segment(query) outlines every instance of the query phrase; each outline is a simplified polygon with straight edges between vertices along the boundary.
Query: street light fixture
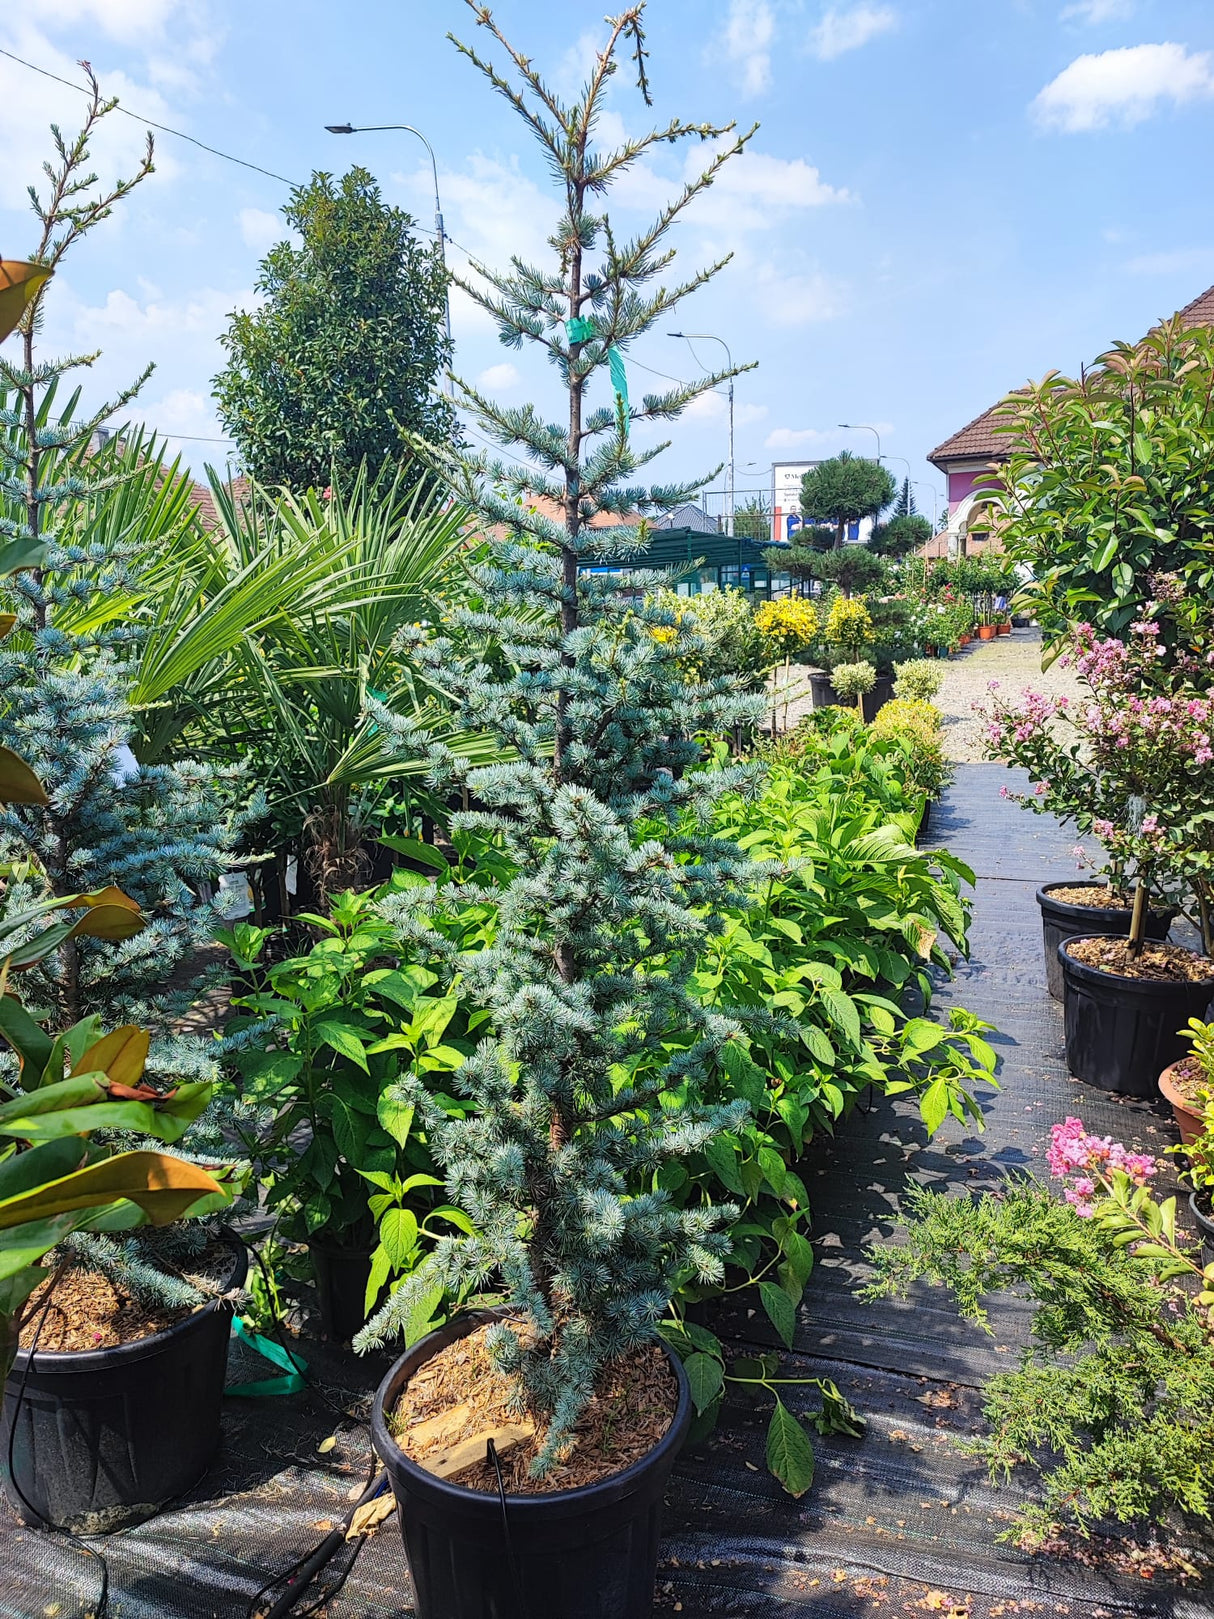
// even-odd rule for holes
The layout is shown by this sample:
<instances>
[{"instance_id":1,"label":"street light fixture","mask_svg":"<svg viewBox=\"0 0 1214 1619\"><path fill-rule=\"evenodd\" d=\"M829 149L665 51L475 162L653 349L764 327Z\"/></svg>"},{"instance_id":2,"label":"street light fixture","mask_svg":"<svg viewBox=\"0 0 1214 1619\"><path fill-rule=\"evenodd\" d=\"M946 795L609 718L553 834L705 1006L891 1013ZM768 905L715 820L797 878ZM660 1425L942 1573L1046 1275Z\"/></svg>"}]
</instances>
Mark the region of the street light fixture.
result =
<instances>
[{"instance_id":1,"label":"street light fixture","mask_svg":"<svg viewBox=\"0 0 1214 1619\"><path fill-rule=\"evenodd\" d=\"M863 430L873 432L877 442L877 459L879 462L882 458L880 434L876 428L868 424L858 424L838 423L838 427L848 430Z\"/></svg>"},{"instance_id":2,"label":"street light fixture","mask_svg":"<svg viewBox=\"0 0 1214 1619\"><path fill-rule=\"evenodd\" d=\"M734 421L734 380L731 374L728 389L729 433L728 464L726 498L726 534L733 536L735 524L735 444ZM726 341L713 334L687 334L677 330L666 335L687 341L690 349L692 339L719 342L726 352L728 365L732 374L733 368L732 354ZM691 351L696 363L706 370L695 356L693 347Z\"/></svg>"},{"instance_id":3,"label":"street light fixture","mask_svg":"<svg viewBox=\"0 0 1214 1619\"><path fill-rule=\"evenodd\" d=\"M435 219L435 234L438 242L442 267L446 272L445 246L446 236L439 192L436 157L430 142L416 127L408 125L366 126L357 126L348 123L324 126L328 132L338 135L347 135L370 132L397 131L412 133L425 145L431 159L434 189ZM445 299L445 321L448 350L452 349L452 340L449 287ZM450 387L453 394L453 383Z\"/></svg>"}]
</instances>

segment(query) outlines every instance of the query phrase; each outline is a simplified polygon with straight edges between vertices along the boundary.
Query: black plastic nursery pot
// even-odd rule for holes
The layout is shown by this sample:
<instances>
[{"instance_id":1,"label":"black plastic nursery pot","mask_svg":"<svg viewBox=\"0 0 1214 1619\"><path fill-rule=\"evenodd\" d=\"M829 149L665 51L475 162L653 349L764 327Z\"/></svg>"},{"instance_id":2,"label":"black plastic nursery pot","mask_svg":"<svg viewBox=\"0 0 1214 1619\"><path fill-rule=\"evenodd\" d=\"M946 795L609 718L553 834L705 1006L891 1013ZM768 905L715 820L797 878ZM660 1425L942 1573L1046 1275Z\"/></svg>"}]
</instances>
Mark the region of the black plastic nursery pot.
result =
<instances>
[{"instance_id":1,"label":"black plastic nursery pot","mask_svg":"<svg viewBox=\"0 0 1214 1619\"><path fill-rule=\"evenodd\" d=\"M1197 1193L1191 1193L1189 1199L1190 1210L1199 1229L1201 1240L1202 1259L1204 1264L1214 1263L1214 1212L1207 1214L1200 1207Z\"/></svg>"},{"instance_id":2,"label":"black plastic nursery pot","mask_svg":"<svg viewBox=\"0 0 1214 1619\"><path fill-rule=\"evenodd\" d=\"M327 1338L348 1343L362 1327L366 1321L365 1295L371 1269L371 1252L369 1248L344 1246L312 1238L308 1243L316 1283L317 1299L322 1329Z\"/></svg>"},{"instance_id":3,"label":"black plastic nursery pot","mask_svg":"<svg viewBox=\"0 0 1214 1619\"><path fill-rule=\"evenodd\" d=\"M83 1534L106 1533L147 1519L202 1478L219 1449L232 1305L216 1299L165 1331L116 1347L85 1351L51 1352L20 1350L5 1385L0 1447L6 1493L22 1521L36 1527L42 1522ZM248 1259L243 1246L233 1240L229 1289L244 1285Z\"/></svg>"},{"instance_id":4,"label":"black plastic nursery pot","mask_svg":"<svg viewBox=\"0 0 1214 1619\"><path fill-rule=\"evenodd\" d=\"M1117 909L1072 904L1053 898L1053 892L1058 889L1081 887L1102 888L1107 885L1062 881L1043 885L1035 893L1041 911L1048 992L1056 1000L1063 1000L1063 973L1057 947L1065 940L1080 937L1128 935L1132 913L1131 908ZM1147 937L1154 941L1164 941L1175 912L1151 909L1148 916Z\"/></svg>"},{"instance_id":5,"label":"black plastic nursery pot","mask_svg":"<svg viewBox=\"0 0 1214 1619\"><path fill-rule=\"evenodd\" d=\"M809 675L812 708L817 709L829 706L854 707L854 699L840 695L834 687L828 672L824 670L810 670ZM893 677L879 674L871 692L862 697L862 711L865 719L870 722L879 710L893 698Z\"/></svg>"},{"instance_id":6,"label":"black plastic nursery pot","mask_svg":"<svg viewBox=\"0 0 1214 1619\"><path fill-rule=\"evenodd\" d=\"M1057 953L1063 969L1066 1058L1070 1073L1082 1081L1115 1093L1141 1097L1156 1096L1158 1075L1188 1052L1188 1044L1181 1034L1190 1018L1204 1018L1214 994L1214 981L1182 982L1135 979L1092 967L1072 957L1071 948L1078 940L1060 943Z\"/></svg>"},{"instance_id":7,"label":"black plastic nursery pot","mask_svg":"<svg viewBox=\"0 0 1214 1619\"><path fill-rule=\"evenodd\" d=\"M678 1406L669 1430L643 1460L600 1483L565 1492L505 1497L474 1491L439 1479L410 1460L393 1439L387 1420L410 1376L436 1352L495 1316L496 1312L470 1312L423 1339L398 1359L378 1389L372 1412L372 1439L394 1491L415 1593L417 1619L647 1619L652 1611L663 1497L669 1474L691 1423L690 1391L680 1361L667 1351L678 1382Z\"/></svg>"}]
</instances>

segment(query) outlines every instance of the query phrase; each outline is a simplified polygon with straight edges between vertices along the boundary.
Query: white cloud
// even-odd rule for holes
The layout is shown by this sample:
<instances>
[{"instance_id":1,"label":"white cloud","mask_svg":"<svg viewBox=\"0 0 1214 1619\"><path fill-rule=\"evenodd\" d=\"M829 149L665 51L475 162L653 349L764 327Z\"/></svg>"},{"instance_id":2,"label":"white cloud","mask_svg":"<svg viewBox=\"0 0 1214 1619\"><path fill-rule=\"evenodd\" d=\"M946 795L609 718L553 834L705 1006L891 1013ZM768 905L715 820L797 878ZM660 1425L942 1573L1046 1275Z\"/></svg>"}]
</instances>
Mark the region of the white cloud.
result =
<instances>
[{"instance_id":1,"label":"white cloud","mask_svg":"<svg viewBox=\"0 0 1214 1619\"><path fill-rule=\"evenodd\" d=\"M846 312L848 305L847 290L841 282L819 271L789 272L762 262L753 278L753 302L768 323L780 327L795 327L837 318Z\"/></svg>"},{"instance_id":2,"label":"white cloud","mask_svg":"<svg viewBox=\"0 0 1214 1619\"><path fill-rule=\"evenodd\" d=\"M1041 126L1067 133L1087 132L1116 125L1127 129L1149 118L1165 103L1181 104L1214 96L1214 60L1208 52L1191 52L1175 42L1126 47L1078 57L1041 91L1031 107Z\"/></svg>"},{"instance_id":3,"label":"white cloud","mask_svg":"<svg viewBox=\"0 0 1214 1619\"><path fill-rule=\"evenodd\" d=\"M724 386L719 390L711 390L696 397L688 406L683 415L684 420L718 423L726 421L728 416L728 399ZM770 410L766 405L744 402L735 404L735 425L738 429L766 420ZM738 379L737 387L745 386L744 379Z\"/></svg>"},{"instance_id":4,"label":"white cloud","mask_svg":"<svg viewBox=\"0 0 1214 1619\"><path fill-rule=\"evenodd\" d=\"M899 19L891 6L862 3L848 7L830 6L810 33L810 51L821 60L830 61L849 51L862 47L872 39L895 28Z\"/></svg>"},{"instance_id":5,"label":"white cloud","mask_svg":"<svg viewBox=\"0 0 1214 1619\"><path fill-rule=\"evenodd\" d=\"M59 26L75 28L85 24L96 26L112 38L130 43L136 43L151 34L159 34L173 12L183 9L180 0L40 0L38 18L41 25L51 27Z\"/></svg>"},{"instance_id":6,"label":"white cloud","mask_svg":"<svg viewBox=\"0 0 1214 1619\"><path fill-rule=\"evenodd\" d=\"M716 247L730 247L755 230L778 227L799 210L853 201L848 191L825 183L818 168L803 158L783 159L748 149L725 164L710 187L696 198L684 216L688 223L711 228ZM613 194L616 206L655 211L670 199L680 179L687 182L700 175L711 156L699 143L686 154L678 180L643 164L623 175Z\"/></svg>"},{"instance_id":7,"label":"white cloud","mask_svg":"<svg viewBox=\"0 0 1214 1619\"><path fill-rule=\"evenodd\" d=\"M1134 12L1134 0L1076 0L1070 4L1066 5L1060 14L1062 21L1074 20L1094 26L1106 22L1128 19Z\"/></svg>"},{"instance_id":8,"label":"white cloud","mask_svg":"<svg viewBox=\"0 0 1214 1619\"><path fill-rule=\"evenodd\" d=\"M49 126L54 121L69 135L78 129L87 103L82 93L31 72L7 58L0 56L0 148L5 156L0 168L0 207L28 210L27 186L32 182L43 185L42 163L55 157ZM139 165L147 133L139 123L116 112L102 121L91 144L91 166L105 184L119 174L128 175ZM82 72L73 57L58 50L41 34L28 30L5 36L5 42L18 53L77 85L83 83ZM158 121L172 122L168 108L154 88L137 83L124 73L107 69L101 77L101 89ZM174 177L180 170L162 139L156 150L156 173L146 184L154 187ZM103 228L108 231L123 230L129 210L119 208ZM36 226L30 218L31 237Z\"/></svg>"},{"instance_id":9,"label":"white cloud","mask_svg":"<svg viewBox=\"0 0 1214 1619\"><path fill-rule=\"evenodd\" d=\"M501 392L513 389L520 382L520 375L516 367L508 362L502 362L488 367L477 376L476 383L477 388L485 392Z\"/></svg>"},{"instance_id":10,"label":"white cloud","mask_svg":"<svg viewBox=\"0 0 1214 1619\"><path fill-rule=\"evenodd\" d=\"M241 236L245 244L260 256L265 254L277 242L281 240L288 234L286 225L279 215L255 208L248 207L241 209L237 217Z\"/></svg>"},{"instance_id":11,"label":"white cloud","mask_svg":"<svg viewBox=\"0 0 1214 1619\"><path fill-rule=\"evenodd\" d=\"M1128 272L1142 275L1177 274L1189 272L1208 274L1214 272L1214 247L1197 247L1140 255L1128 261L1125 267Z\"/></svg>"},{"instance_id":12,"label":"white cloud","mask_svg":"<svg viewBox=\"0 0 1214 1619\"><path fill-rule=\"evenodd\" d=\"M770 52L775 36L774 16L768 0L730 0L729 12L723 29L706 53L710 62L725 60L733 67L739 87L745 96L761 95L772 83Z\"/></svg>"}]
</instances>

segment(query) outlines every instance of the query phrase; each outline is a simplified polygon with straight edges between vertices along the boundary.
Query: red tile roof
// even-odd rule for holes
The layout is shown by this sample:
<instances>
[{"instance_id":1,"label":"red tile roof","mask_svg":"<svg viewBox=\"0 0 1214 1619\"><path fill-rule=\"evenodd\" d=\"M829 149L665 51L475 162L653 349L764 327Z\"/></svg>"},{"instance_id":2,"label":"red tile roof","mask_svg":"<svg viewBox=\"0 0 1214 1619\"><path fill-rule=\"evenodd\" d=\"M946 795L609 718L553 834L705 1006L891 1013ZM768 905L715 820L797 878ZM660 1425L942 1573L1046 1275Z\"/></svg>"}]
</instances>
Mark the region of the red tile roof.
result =
<instances>
[{"instance_id":1,"label":"red tile roof","mask_svg":"<svg viewBox=\"0 0 1214 1619\"><path fill-rule=\"evenodd\" d=\"M948 461L969 459L1004 460L1008 452L1006 437L994 431L1001 421L997 406L992 406L928 453L927 460L946 473ZM1214 285L1177 312L1184 326L1214 325Z\"/></svg>"},{"instance_id":2,"label":"red tile roof","mask_svg":"<svg viewBox=\"0 0 1214 1619\"><path fill-rule=\"evenodd\" d=\"M199 513L204 528L209 530L218 526L219 518L210 485L194 482L192 489L192 500ZM238 477L229 484L228 488L238 505L243 503L249 486L248 478Z\"/></svg>"}]
</instances>

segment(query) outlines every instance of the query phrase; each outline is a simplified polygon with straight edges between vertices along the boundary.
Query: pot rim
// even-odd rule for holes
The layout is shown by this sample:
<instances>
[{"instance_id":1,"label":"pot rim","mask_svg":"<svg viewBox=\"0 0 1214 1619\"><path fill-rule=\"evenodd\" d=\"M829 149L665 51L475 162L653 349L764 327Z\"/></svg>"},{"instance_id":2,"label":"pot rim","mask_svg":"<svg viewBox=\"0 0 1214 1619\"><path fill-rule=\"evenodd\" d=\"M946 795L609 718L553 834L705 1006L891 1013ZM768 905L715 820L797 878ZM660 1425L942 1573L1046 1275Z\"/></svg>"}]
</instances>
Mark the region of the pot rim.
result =
<instances>
[{"instance_id":1,"label":"pot rim","mask_svg":"<svg viewBox=\"0 0 1214 1619\"><path fill-rule=\"evenodd\" d=\"M1132 916L1132 905L1111 907L1105 906L1085 906L1055 898L1052 891L1058 888L1089 888L1107 890L1109 885L1106 881L1076 882L1065 879L1057 879L1041 885L1035 891L1036 902L1044 909L1045 902L1062 912L1075 915L1091 912L1103 916ZM1150 906L1147 911L1151 917L1174 919L1178 913L1175 906Z\"/></svg>"},{"instance_id":2,"label":"pot rim","mask_svg":"<svg viewBox=\"0 0 1214 1619\"><path fill-rule=\"evenodd\" d=\"M1199 1225L1199 1229L1208 1237L1214 1236L1214 1219L1206 1215L1199 1209L1197 1201L1198 1193L1194 1191L1189 1194L1189 1203L1190 1209Z\"/></svg>"},{"instance_id":3,"label":"pot rim","mask_svg":"<svg viewBox=\"0 0 1214 1619\"><path fill-rule=\"evenodd\" d=\"M1169 1065L1159 1074L1158 1083L1161 1093L1173 1108L1188 1112L1199 1118L1202 1117L1203 1110L1196 1104L1187 1099L1170 1076L1181 1064L1190 1060L1187 1056Z\"/></svg>"},{"instance_id":4,"label":"pot rim","mask_svg":"<svg viewBox=\"0 0 1214 1619\"><path fill-rule=\"evenodd\" d=\"M388 1426L384 1407L390 1394L394 1400L403 1385L402 1362L414 1359L426 1342L447 1332L450 1325L461 1324L463 1329L447 1342L457 1341L485 1322L516 1313L509 1310L462 1311L447 1327L437 1329L398 1357L379 1384L372 1407L371 1430L374 1450L385 1463L390 1459L421 1490L443 1501L446 1506L491 1513L496 1520L501 1514L500 1496L444 1481L412 1460L397 1442ZM599 1481L566 1490L527 1495L505 1495L511 1514L556 1516L582 1509L590 1500L607 1493L614 1500L629 1495L632 1486L668 1453L681 1447L690 1419L690 1388L682 1362L666 1343L657 1339L676 1376L678 1396L669 1428L654 1447L630 1466ZM417 1366L424 1364L428 1356L417 1359Z\"/></svg>"},{"instance_id":5,"label":"pot rim","mask_svg":"<svg viewBox=\"0 0 1214 1619\"><path fill-rule=\"evenodd\" d=\"M1214 977L1201 980L1166 980L1137 978L1094 967L1071 956L1070 948L1091 939L1106 940L1120 936L1096 934L1071 937L1060 942L1057 948L1058 959L1062 963L1065 973L1069 972L1082 982L1116 985L1123 991L1150 997L1191 992L1195 995L1200 989L1205 989L1209 1000L1214 1000ZM1207 959L1192 951L1186 951L1197 959Z\"/></svg>"},{"instance_id":6,"label":"pot rim","mask_svg":"<svg viewBox=\"0 0 1214 1619\"><path fill-rule=\"evenodd\" d=\"M179 1321L156 1333L122 1344L94 1349L61 1351L39 1350L35 1352L28 1376L71 1374L101 1371L126 1362L132 1362L159 1353L173 1337L182 1335L219 1310L230 1308L228 1299L221 1297L210 1300ZM225 1292L243 1286L248 1270L248 1256L244 1243L237 1237L225 1231L219 1237L233 1252L234 1261ZM31 1353L28 1348L19 1346L8 1375L23 1374Z\"/></svg>"}]
</instances>

